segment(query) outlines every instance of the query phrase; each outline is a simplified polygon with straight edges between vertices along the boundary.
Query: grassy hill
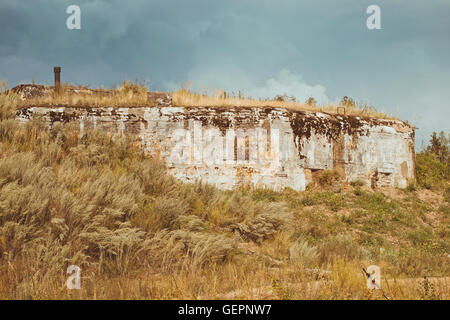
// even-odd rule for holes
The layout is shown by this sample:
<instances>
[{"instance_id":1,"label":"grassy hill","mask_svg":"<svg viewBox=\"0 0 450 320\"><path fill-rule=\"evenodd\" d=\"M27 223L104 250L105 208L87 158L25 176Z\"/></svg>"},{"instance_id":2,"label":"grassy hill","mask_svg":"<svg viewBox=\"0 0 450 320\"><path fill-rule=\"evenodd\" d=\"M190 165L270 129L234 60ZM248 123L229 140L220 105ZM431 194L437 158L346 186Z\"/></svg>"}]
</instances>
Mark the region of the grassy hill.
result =
<instances>
[{"instance_id":1,"label":"grassy hill","mask_svg":"<svg viewBox=\"0 0 450 320\"><path fill-rule=\"evenodd\" d=\"M55 125L49 132L38 119L21 127L14 119L18 98L11 94L0 96L0 299L121 299L132 298L143 299L258 298L281 299L383 299L380 293L368 290L361 268L373 264L380 266L382 274L382 286L387 295L396 299L450 299L450 174L448 158L440 159L431 149L417 155L417 181L405 190L393 189L370 190L357 182L345 185L333 171L323 173L319 184L302 193L287 189L279 192L248 187L232 191L221 191L209 185L180 183L167 174L163 164L144 155L132 136L113 137L95 130L81 135L74 127ZM73 264L81 267L82 281L81 290L67 290L67 266Z\"/></svg>"}]
</instances>

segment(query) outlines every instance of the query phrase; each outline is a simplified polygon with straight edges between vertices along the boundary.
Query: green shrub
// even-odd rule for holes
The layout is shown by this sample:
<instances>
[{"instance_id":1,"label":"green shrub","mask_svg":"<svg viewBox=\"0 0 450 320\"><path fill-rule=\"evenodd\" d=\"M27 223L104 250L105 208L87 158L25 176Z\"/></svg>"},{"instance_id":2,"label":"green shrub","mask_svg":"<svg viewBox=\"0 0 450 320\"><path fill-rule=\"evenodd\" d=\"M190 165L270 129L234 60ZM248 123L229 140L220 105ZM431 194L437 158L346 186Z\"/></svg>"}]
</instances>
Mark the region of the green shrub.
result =
<instances>
[{"instance_id":1,"label":"green shrub","mask_svg":"<svg viewBox=\"0 0 450 320\"><path fill-rule=\"evenodd\" d=\"M323 170L325 171L321 172L318 179L320 186L324 187L327 186L331 186L334 184L332 183L338 182L342 179L341 178L338 172L334 170Z\"/></svg>"},{"instance_id":2,"label":"green shrub","mask_svg":"<svg viewBox=\"0 0 450 320\"><path fill-rule=\"evenodd\" d=\"M360 180L362 179L356 179L358 180L351 181L350 184L353 187L361 187L365 185L364 181Z\"/></svg>"},{"instance_id":3,"label":"green shrub","mask_svg":"<svg viewBox=\"0 0 450 320\"><path fill-rule=\"evenodd\" d=\"M346 203L345 197L342 195L338 194L334 194L326 200L327 205L329 206L332 211L336 212L345 207Z\"/></svg>"},{"instance_id":4,"label":"green shrub","mask_svg":"<svg viewBox=\"0 0 450 320\"><path fill-rule=\"evenodd\" d=\"M419 185L427 189L438 188L442 187L444 182L445 181L450 179L450 165L440 162L434 154L426 152L422 152L417 154L416 159L416 167L417 181Z\"/></svg>"},{"instance_id":5,"label":"green shrub","mask_svg":"<svg viewBox=\"0 0 450 320\"><path fill-rule=\"evenodd\" d=\"M407 187L407 191L412 192L417 190L416 184L415 181L412 181L408 183Z\"/></svg>"},{"instance_id":6,"label":"green shrub","mask_svg":"<svg viewBox=\"0 0 450 320\"><path fill-rule=\"evenodd\" d=\"M356 186L353 191L353 192L356 196L360 196L364 193L363 192L359 186Z\"/></svg>"},{"instance_id":7,"label":"green shrub","mask_svg":"<svg viewBox=\"0 0 450 320\"><path fill-rule=\"evenodd\" d=\"M444 200L448 203L450 204L450 185L447 185L444 190Z\"/></svg>"}]
</instances>

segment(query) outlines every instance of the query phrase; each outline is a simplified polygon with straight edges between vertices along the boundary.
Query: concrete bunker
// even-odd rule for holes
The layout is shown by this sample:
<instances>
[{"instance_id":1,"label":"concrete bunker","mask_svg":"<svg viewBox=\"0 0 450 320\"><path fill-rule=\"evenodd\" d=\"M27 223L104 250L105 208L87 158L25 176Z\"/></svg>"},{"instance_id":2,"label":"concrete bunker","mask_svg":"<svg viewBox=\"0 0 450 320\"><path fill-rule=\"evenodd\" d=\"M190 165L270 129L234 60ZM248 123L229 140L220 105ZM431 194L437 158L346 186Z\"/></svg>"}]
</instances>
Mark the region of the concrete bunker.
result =
<instances>
[{"instance_id":1,"label":"concrete bunker","mask_svg":"<svg viewBox=\"0 0 450 320\"><path fill-rule=\"evenodd\" d=\"M160 93L154 96L156 105L152 107L104 107L92 108L69 106L29 106L17 111L17 119L25 123L34 117L43 117L50 128L55 122L75 123L81 131L97 128L116 134L128 133L136 136L146 153L164 159L170 173L179 179L188 182L199 180L213 184L226 190L246 183L278 190L287 187L297 190L304 190L322 170L336 170L348 182L359 180L374 188L386 186L405 188L409 179L415 179L414 128L408 124L398 120L378 119L340 114L335 115L317 112L289 110L271 107L185 107L173 106L170 96ZM22 87L22 91L35 95L41 93L37 90Z\"/></svg>"}]
</instances>

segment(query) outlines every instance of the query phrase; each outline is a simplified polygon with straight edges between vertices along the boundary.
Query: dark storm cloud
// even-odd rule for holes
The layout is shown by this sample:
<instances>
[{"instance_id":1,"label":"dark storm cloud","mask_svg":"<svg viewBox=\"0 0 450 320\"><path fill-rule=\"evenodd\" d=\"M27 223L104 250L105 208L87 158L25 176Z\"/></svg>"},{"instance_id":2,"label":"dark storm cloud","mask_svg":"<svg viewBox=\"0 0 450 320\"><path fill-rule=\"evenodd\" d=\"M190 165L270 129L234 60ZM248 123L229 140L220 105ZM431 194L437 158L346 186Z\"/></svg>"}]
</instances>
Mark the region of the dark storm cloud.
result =
<instances>
[{"instance_id":1,"label":"dark storm cloud","mask_svg":"<svg viewBox=\"0 0 450 320\"><path fill-rule=\"evenodd\" d=\"M172 89L191 81L199 88L237 90L256 96L287 92L302 99L311 94L323 101L336 101L345 94L372 104L387 112L412 121L419 127L419 140L428 135L430 131L440 129L448 130L450 91L449 35L450 29L450 3L444 0L424 1L411 1L318 0L314 1L284 0L277 1L257 0L160 0L156 1L136 0L131 1L111 0L70 1L48 0L2 0L0 4L0 78L6 79L13 85L22 82L30 82L33 76L37 82L51 83L51 69L55 64L63 67L63 80L83 84L112 86L124 79L149 79L153 88L159 90ZM366 7L374 3L381 7L382 30L369 31L366 27ZM65 11L69 4L80 5L82 13L82 30L68 30L65 23L68 16Z\"/></svg>"}]
</instances>

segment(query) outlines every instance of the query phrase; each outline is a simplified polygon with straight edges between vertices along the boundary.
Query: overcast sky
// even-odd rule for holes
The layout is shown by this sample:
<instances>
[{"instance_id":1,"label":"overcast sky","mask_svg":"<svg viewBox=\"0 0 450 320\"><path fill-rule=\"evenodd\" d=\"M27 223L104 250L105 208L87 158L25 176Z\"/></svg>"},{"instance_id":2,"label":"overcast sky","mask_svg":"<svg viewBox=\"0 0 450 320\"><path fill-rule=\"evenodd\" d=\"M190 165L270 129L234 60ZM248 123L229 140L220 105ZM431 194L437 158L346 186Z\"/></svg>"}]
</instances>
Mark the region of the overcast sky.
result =
<instances>
[{"instance_id":1,"label":"overcast sky","mask_svg":"<svg viewBox=\"0 0 450 320\"><path fill-rule=\"evenodd\" d=\"M119 84L123 80L148 79L152 90L173 90L191 81L197 90L223 89L257 97L270 97L284 93L295 96L302 101L312 94L320 103L337 102L345 95L375 106L380 110L409 121L418 127L416 142L418 146L435 130L450 131L450 0L392 0L386 1L342 0L85 0L0 0L0 79L6 79L11 86L31 82L33 77L37 83L52 84L52 66L62 66L62 81L108 87ZM366 27L367 7L376 3L381 9L381 30L370 30ZM73 3L81 8L81 30L68 30L66 8Z\"/></svg>"}]
</instances>

